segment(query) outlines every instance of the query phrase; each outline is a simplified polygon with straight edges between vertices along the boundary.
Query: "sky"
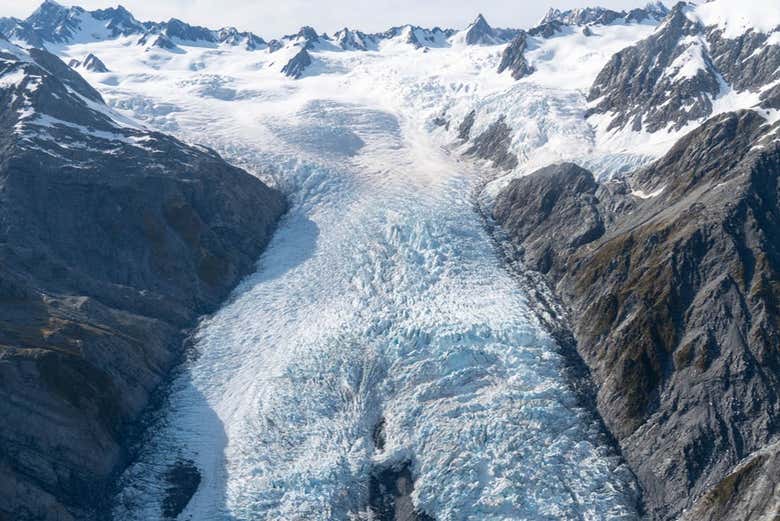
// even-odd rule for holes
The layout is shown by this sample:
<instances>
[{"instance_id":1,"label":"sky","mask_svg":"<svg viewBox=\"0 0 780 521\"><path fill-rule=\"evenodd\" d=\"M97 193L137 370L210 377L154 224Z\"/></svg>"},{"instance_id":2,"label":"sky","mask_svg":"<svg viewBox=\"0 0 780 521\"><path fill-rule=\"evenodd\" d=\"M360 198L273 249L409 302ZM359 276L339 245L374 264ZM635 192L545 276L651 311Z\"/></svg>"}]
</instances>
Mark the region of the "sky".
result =
<instances>
[{"instance_id":1,"label":"sky","mask_svg":"<svg viewBox=\"0 0 780 521\"><path fill-rule=\"evenodd\" d=\"M539 20L550 7L565 9L590 5L598 5L619 10L645 5L648 0L544 0L540 1L520 0L481 0L477 1L453 0L79 0L57 0L64 5L79 5L90 10L122 4L140 20L158 21L176 17L190 23L215 28L230 26L252 31L268 39L295 32L303 25L311 25L319 32L331 33L346 26L369 32L383 31L392 26L409 23L427 27L439 26L459 29L465 27L481 12L492 26L526 28ZM26 17L40 4L42 0L0 0L0 16Z\"/></svg>"}]
</instances>

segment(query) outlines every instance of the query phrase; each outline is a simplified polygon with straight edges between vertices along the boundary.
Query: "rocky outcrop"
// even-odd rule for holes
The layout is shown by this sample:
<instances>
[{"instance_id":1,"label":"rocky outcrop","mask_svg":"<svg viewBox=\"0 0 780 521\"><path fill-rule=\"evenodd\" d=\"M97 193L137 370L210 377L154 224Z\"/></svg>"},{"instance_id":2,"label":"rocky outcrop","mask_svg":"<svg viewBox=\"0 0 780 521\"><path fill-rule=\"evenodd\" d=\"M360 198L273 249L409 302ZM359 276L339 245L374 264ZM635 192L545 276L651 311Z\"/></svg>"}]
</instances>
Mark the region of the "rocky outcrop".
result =
<instances>
[{"instance_id":1,"label":"rocky outcrop","mask_svg":"<svg viewBox=\"0 0 780 521\"><path fill-rule=\"evenodd\" d=\"M498 34L488 23L482 14L479 14L475 20L466 28L464 35L464 42L468 45L494 45L502 42L503 40Z\"/></svg>"},{"instance_id":2,"label":"rocky outcrop","mask_svg":"<svg viewBox=\"0 0 780 521\"><path fill-rule=\"evenodd\" d=\"M58 44L69 43L86 30L97 32L88 34L90 38L101 39L137 35L139 45L149 45L170 50L174 49L177 43L215 46L221 44L233 46L243 46L247 50L254 50L264 48L266 44L262 38L250 32L242 32L232 27L215 30L188 24L174 17L166 22L140 22L122 6L88 11L79 7L65 7L51 0L46 0L28 19L22 20L9 18L0 20L0 34L5 34L9 39L22 41L32 46L43 48L48 44Z\"/></svg>"},{"instance_id":3,"label":"rocky outcrop","mask_svg":"<svg viewBox=\"0 0 780 521\"><path fill-rule=\"evenodd\" d=\"M704 30L699 23L690 20L686 15L689 8L680 2L672 11L659 30L645 40L614 55L597 77L588 96L589 101L599 101L587 114L606 113L614 115L607 129L628 127L636 131L644 129L651 133L672 125L676 130L684 127L689 121L704 118L712 112L712 98L720 92L719 77L702 43L695 38Z\"/></svg>"},{"instance_id":4,"label":"rocky outcrop","mask_svg":"<svg viewBox=\"0 0 780 521\"><path fill-rule=\"evenodd\" d=\"M70 60L68 64L71 68L83 68L92 72L105 73L109 71L103 62L93 54L89 53L83 62L75 59Z\"/></svg>"},{"instance_id":5,"label":"rocky outcrop","mask_svg":"<svg viewBox=\"0 0 780 521\"><path fill-rule=\"evenodd\" d=\"M747 519L774 521L780 516L780 503L777 492L780 488L780 443L775 443L750 455L731 472L697 500L693 507L682 514L681 521L743 521Z\"/></svg>"},{"instance_id":6,"label":"rocky outcrop","mask_svg":"<svg viewBox=\"0 0 780 521\"><path fill-rule=\"evenodd\" d=\"M179 357L183 337L199 315L213 310L253 266L284 206L283 197L249 174L224 162L214 151L185 144L169 136L119 124L96 91L54 55L35 49L25 51L0 39L0 95L0 338L0 503L0 519L66 521L93 517L111 477L126 460L123 444L127 427L137 420L153 392Z\"/></svg>"},{"instance_id":7,"label":"rocky outcrop","mask_svg":"<svg viewBox=\"0 0 780 521\"><path fill-rule=\"evenodd\" d=\"M759 91L780 79L780 45L772 44L768 34L748 30L738 37L725 37L723 28L716 26L706 27L698 20L694 6L678 2L656 32L646 39L615 54L599 74L590 91L588 98L594 105L586 115L603 114L609 117L608 129L623 128L653 132L669 127L678 130L693 122L702 121L713 114L713 100L730 92Z\"/></svg>"},{"instance_id":8,"label":"rocky outcrop","mask_svg":"<svg viewBox=\"0 0 780 521\"><path fill-rule=\"evenodd\" d=\"M458 128L458 138L466 142L469 138L475 121L476 115L476 110L471 110L460 124Z\"/></svg>"},{"instance_id":9,"label":"rocky outcrop","mask_svg":"<svg viewBox=\"0 0 780 521\"><path fill-rule=\"evenodd\" d=\"M371 36L378 41L399 38L406 43L418 48L437 47L443 47L448 45L448 39L457 33L455 30L436 27L431 29L410 25L399 26L393 27L383 33L378 33Z\"/></svg>"},{"instance_id":10,"label":"rocky outcrop","mask_svg":"<svg viewBox=\"0 0 780 521\"><path fill-rule=\"evenodd\" d=\"M334 35L334 39L336 43L341 49L351 51L365 51L376 48L376 42L373 37L360 31L354 31L345 27L344 29L337 31Z\"/></svg>"},{"instance_id":11,"label":"rocky outcrop","mask_svg":"<svg viewBox=\"0 0 780 521\"><path fill-rule=\"evenodd\" d=\"M172 40L161 34L157 34L150 32L143 35L138 41L138 45L145 46L151 48L157 48L172 51L178 49L177 45Z\"/></svg>"},{"instance_id":12,"label":"rocky outcrop","mask_svg":"<svg viewBox=\"0 0 780 521\"><path fill-rule=\"evenodd\" d=\"M415 509L412 497L414 490L414 481L409 463L405 462L397 468L390 467L379 470L372 474L368 487L369 507L374 519L378 521L435 521L432 517Z\"/></svg>"},{"instance_id":13,"label":"rocky outcrop","mask_svg":"<svg viewBox=\"0 0 780 521\"><path fill-rule=\"evenodd\" d=\"M92 72L105 73L109 71L105 64L97 57L91 53L85 58L83 65L84 68Z\"/></svg>"},{"instance_id":14,"label":"rocky outcrop","mask_svg":"<svg viewBox=\"0 0 780 521\"><path fill-rule=\"evenodd\" d=\"M747 111L715 118L681 140L664 158L622 180L597 185L590 173L572 165L559 165L513 181L498 197L493 214L519 248L530 268L544 272L570 309L580 352L598 386L598 408L642 486L647 510L653 519L675 519L685 508L693 508L690 519L774 519L760 516L780 507L775 485L776 458L761 455L780 435L780 248L780 145L777 141L778 124L772 130L757 112ZM742 504L747 510L729 510Z\"/></svg>"},{"instance_id":15,"label":"rocky outcrop","mask_svg":"<svg viewBox=\"0 0 780 521\"><path fill-rule=\"evenodd\" d=\"M510 170L516 167L518 163L517 156L510 151L511 139L511 129L506 123L503 116L486 128L480 135L473 139L470 147L465 154L491 161L494 166L501 169ZM469 133L472 127L469 126Z\"/></svg>"},{"instance_id":16,"label":"rocky outcrop","mask_svg":"<svg viewBox=\"0 0 780 521\"><path fill-rule=\"evenodd\" d=\"M311 50L319 43L321 39L315 29L309 26L303 26L297 33L285 36L281 39L284 41L290 42L301 47L305 50Z\"/></svg>"},{"instance_id":17,"label":"rocky outcrop","mask_svg":"<svg viewBox=\"0 0 780 521\"><path fill-rule=\"evenodd\" d=\"M528 35L522 30L502 52L502 57L498 69L499 75L508 69L514 79L518 80L531 74L534 72L534 68L530 66L525 56L525 52L527 48L527 41Z\"/></svg>"},{"instance_id":18,"label":"rocky outcrop","mask_svg":"<svg viewBox=\"0 0 780 521\"><path fill-rule=\"evenodd\" d=\"M281 71L284 75L294 79L300 79L303 75L307 67L311 65L313 61L311 56L304 46L300 51L289 60L284 66Z\"/></svg>"},{"instance_id":19,"label":"rocky outcrop","mask_svg":"<svg viewBox=\"0 0 780 521\"><path fill-rule=\"evenodd\" d=\"M619 11L598 7L587 7L561 11L552 7L538 24L540 26L556 22L565 25L581 26L586 25L607 25L615 23L636 23L646 21L660 21L670 12L662 2L648 3L644 8L637 8L630 11Z\"/></svg>"}]
</instances>

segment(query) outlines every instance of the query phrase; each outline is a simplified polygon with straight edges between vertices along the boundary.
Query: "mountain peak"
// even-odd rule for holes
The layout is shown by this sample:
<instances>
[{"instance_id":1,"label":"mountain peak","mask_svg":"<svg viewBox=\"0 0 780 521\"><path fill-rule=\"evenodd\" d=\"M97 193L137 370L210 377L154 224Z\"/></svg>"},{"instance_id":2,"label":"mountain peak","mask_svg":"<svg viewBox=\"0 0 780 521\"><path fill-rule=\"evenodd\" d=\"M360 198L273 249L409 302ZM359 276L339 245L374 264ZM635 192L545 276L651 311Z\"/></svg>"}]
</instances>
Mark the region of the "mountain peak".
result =
<instances>
[{"instance_id":1,"label":"mountain peak","mask_svg":"<svg viewBox=\"0 0 780 521\"><path fill-rule=\"evenodd\" d=\"M494 44L499 43L497 36L493 28L488 23L484 16L480 12L472 24L470 24L465 33L465 43L469 45Z\"/></svg>"}]
</instances>

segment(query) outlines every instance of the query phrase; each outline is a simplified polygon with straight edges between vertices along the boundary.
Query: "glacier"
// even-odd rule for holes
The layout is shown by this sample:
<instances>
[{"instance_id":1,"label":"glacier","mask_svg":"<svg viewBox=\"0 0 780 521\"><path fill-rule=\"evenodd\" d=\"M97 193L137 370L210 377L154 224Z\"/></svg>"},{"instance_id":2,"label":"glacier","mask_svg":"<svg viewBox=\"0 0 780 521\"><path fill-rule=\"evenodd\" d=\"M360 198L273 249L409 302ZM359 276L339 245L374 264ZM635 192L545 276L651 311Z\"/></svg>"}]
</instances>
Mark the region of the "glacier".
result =
<instances>
[{"instance_id":1,"label":"glacier","mask_svg":"<svg viewBox=\"0 0 780 521\"><path fill-rule=\"evenodd\" d=\"M464 158L454 135L459 119L476 107L475 133L505 114L516 131L512 148L521 159L510 178L552 161L573 159L611 171L649 161L660 148L638 155L620 149L584 121L586 87L614 51L653 31L650 26L604 26L588 39L570 32L532 49L539 73L520 82L495 74L502 46L418 48L390 39L374 52L321 51L302 79L293 81L278 74L278 55L231 48L180 44L177 53L129 45L129 38L59 45L55 50L60 56L77 58L94 52L112 72L83 71L115 111L153 127L218 150L229 160L285 191L291 207L254 273L243 282L223 308L200 322L187 355L147 428L131 465L120 478L113 510L114 519L133 520L161 519L167 488L166 471L177 462L191 461L201 473L201 484L179 518L197 520L323 520L372 519L368 498L371 476L383 469L408 466L416 480L412 499L416 508L444 520L638 519L638 492L633 476L568 378L568 356L557 344L531 294L540 289L520 283L496 251L496 239L478 211L496 185L508 180L483 162ZM452 119L449 129L431 123L441 113ZM563 67L564 80L554 80Z\"/></svg>"},{"instance_id":2,"label":"glacier","mask_svg":"<svg viewBox=\"0 0 780 521\"><path fill-rule=\"evenodd\" d=\"M311 147L310 140L333 145L332 155L342 161L358 139L364 143L353 164L337 167L300 161L292 167L294 203L254 274L237 289L231 302L199 326L192 356L173 385L166 413L140 457L125 477L118 519L158 518L163 485L160 472L179 458L194 461L203 474L203 483L185 512L193 519L344 519L359 515L365 505L369 476L373 469L410 462L417 480L414 500L420 509L446 519L635 519L636 492L630 473L606 442L595 419L578 401L563 374L565 360L529 305L525 292L498 261L489 237L473 209L472 193L482 175L419 133L412 142L405 139L401 124L391 114L364 107L312 101L296 114L308 124L304 133L297 126L283 138L287 146ZM375 427L383 421L386 443L380 450L371 439Z\"/></svg>"}]
</instances>

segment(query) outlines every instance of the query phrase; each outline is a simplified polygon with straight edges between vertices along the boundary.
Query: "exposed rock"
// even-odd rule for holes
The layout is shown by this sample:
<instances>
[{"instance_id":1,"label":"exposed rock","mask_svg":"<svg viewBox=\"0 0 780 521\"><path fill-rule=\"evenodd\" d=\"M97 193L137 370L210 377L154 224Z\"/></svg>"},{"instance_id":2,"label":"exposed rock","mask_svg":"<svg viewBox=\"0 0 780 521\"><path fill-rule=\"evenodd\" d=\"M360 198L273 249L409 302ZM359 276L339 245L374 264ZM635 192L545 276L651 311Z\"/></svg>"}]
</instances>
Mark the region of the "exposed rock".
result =
<instances>
[{"instance_id":1,"label":"exposed rock","mask_svg":"<svg viewBox=\"0 0 780 521\"><path fill-rule=\"evenodd\" d=\"M596 104L586 115L607 114L611 118L608 129L625 128L655 132L670 126L677 131L693 121L703 121L713 113L713 99L732 90L739 92L748 90L756 92L780 79L780 45L769 45L767 34L748 30L737 38L725 38L720 27L704 27L692 14L694 7L681 2L674 7L657 31L646 39L617 53L599 74L587 98Z\"/></svg>"},{"instance_id":2,"label":"exposed rock","mask_svg":"<svg viewBox=\"0 0 780 521\"><path fill-rule=\"evenodd\" d=\"M296 44L300 46L305 50L312 49L320 41L320 37L317 33L316 30L309 26L305 26L300 29L298 33L284 36L282 39Z\"/></svg>"},{"instance_id":3,"label":"exposed rock","mask_svg":"<svg viewBox=\"0 0 780 521\"><path fill-rule=\"evenodd\" d=\"M232 46L238 46L243 45L246 50L252 51L264 48L268 45L267 44L264 39L250 32L240 32L234 27L230 27L220 29L217 36L219 42Z\"/></svg>"},{"instance_id":4,"label":"exposed rock","mask_svg":"<svg viewBox=\"0 0 780 521\"><path fill-rule=\"evenodd\" d=\"M277 51L283 47L284 45L282 42L276 39L274 39L268 42L268 52L272 53Z\"/></svg>"},{"instance_id":5,"label":"exposed rock","mask_svg":"<svg viewBox=\"0 0 780 521\"><path fill-rule=\"evenodd\" d=\"M573 252L579 247L600 237L606 231L597 206L596 190L598 186L590 172L572 164L562 164L547 167L520 181L513 182L502 192L493 216L506 228L512 231L513 241L522 245L522 252L526 266L543 273L560 272Z\"/></svg>"},{"instance_id":6,"label":"exposed rock","mask_svg":"<svg viewBox=\"0 0 780 521\"><path fill-rule=\"evenodd\" d=\"M187 42L214 42L216 39L214 33L205 27L197 26L193 26L175 18L171 18L167 23L161 25L161 33L171 40L177 40Z\"/></svg>"},{"instance_id":7,"label":"exposed rock","mask_svg":"<svg viewBox=\"0 0 780 521\"><path fill-rule=\"evenodd\" d=\"M471 23L465 31L464 40L467 45L493 45L501 42L501 40L493 29L488 23L482 14L479 14L473 23Z\"/></svg>"},{"instance_id":8,"label":"exposed rock","mask_svg":"<svg viewBox=\"0 0 780 521\"><path fill-rule=\"evenodd\" d=\"M518 163L517 157L508 150L511 144L511 130L506 123L503 116L493 123L482 133L472 140L472 146L467 150L466 154L491 161L495 167L507 170L510 170L516 167Z\"/></svg>"},{"instance_id":9,"label":"exposed rock","mask_svg":"<svg viewBox=\"0 0 780 521\"><path fill-rule=\"evenodd\" d=\"M105 65L101 60L94 55L95 54L90 53L85 59L83 63L83 67L88 70L92 72L104 73L109 72L108 68Z\"/></svg>"},{"instance_id":10,"label":"exposed rock","mask_svg":"<svg viewBox=\"0 0 780 521\"><path fill-rule=\"evenodd\" d=\"M415 509L412 498L412 494L414 490L414 483L409 464L407 463L398 468L387 468L380 471L371 477L369 488L369 503L372 513L377 521L435 521L432 517Z\"/></svg>"},{"instance_id":11,"label":"exposed rock","mask_svg":"<svg viewBox=\"0 0 780 521\"><path fill-rule=\"evenodd\" d=\"M192 461L179 461L166 472L165 477L167 484L166 492L162 506L162 512L165 518L170 519L176 519L179 514L183 511L198 488L202 479L200 472Z\"/></svg>"},{"instance_id":12,"label":"exposed rock","mask_svg":"<svg viewBox=\"0 0 780 521\"><path fill-rule=\"evenodd\" d=\"M378 41L396 38L402 38L404 42L412 45L417 48L432 47L441 47L447 45L447 40L457 32L451 29L443 29L436 27L429 29L411 25L405 25L391 28L383 33L378 33L371 36Z\"/></svg>"},{"instance_id":13,"label":"exposed rock","mask_svg":"<svg viewBox=\"0 0 780 521\"><path fill-rule=\"evenodd\" d=\"M176 44L164 35L149 32L142 36L138 41L138 45L153 47L169 50L173 50L177 49Z\"/></svg>"},{"instance_id":14,"label":"exposed rock","mask_svg":"<svg viewBox=\"0 0 780 521\"><path fill-rule=\"evenodd\" d=\"M470 136L471 130L475 121L476 111L472 109L466 116L459 126L458 129L458 135L459 139L466 141Z\"/></svg>"},{"instance_id":15,"label":"exposed rock","mask_svg":"<svg viewBox=\"0 0 780 521\"><path fill-rule=\"evenodd\" d=\"M531 36L544 38L548 39L553 37L565 27L565 23L555 20L549 22L543 23L535 27L528 30L528 34Z\"/></svg>"},{"instance_id":16,"label":"exposed rock","mask_svg":"<svg viewBox=\"0 0 780 521\"><path fill-rule=\"evenodd\" d=\"M360 31L353 31L347 28L345 28L335 33L334 38L337 44L341 49L348 50L352 50L365 51L376 48L376 42L373 37Z\"/></svg>"},{"instance_id":17,"label":"exposed rock","mask_svg":"<svg viewBox=\"0 0 780 521\"><path fill-rule=\"evenodd\" d=\"M498 74L502 73L506 70L510 71L513 78L518 80L531 74L534 72L534 68L528 64L525 55L525 51L527 47L527 34L521 31L504 50L502 54L502 58L498 68Z\"/></svg>"},{"instance_id":18,"label":"exposed rock","mask_svg":"<svg viewBox=\"0 0 780 521\"><path fill-rule=\"evenodd\" d=\"M608 129L627 127L637 131L643 129L654 133L670 124L676 129L682 128L690 121L704 118L712 112L712 98L720 92L719 77L702 43L695 38L703 29L699 23L691 21L686 15L688 7L680 2L672 11L659 30L646 39L615 54L597 77L588 96L589 101L599 100L597 105L586 115L597 113L615 113Z\"/></svg>"},{"instance_id":19,"label":"exposed rock","mask_svg":"<svg viewBox=\"0 0 780 521\"><path fill-rule=\"evenodd\" d=\"M693 507L681 515L681 521L743 521L749 519L773 521L780 517L780 500L777 493L780 488L780 441L749 456L724 478L697 500Z\"/></svg>"},{"instance_id":20,"label":"exposed rock","mask_svg":"<svg viewBox=\"0 0 780 521\"><path fill-rule=\"evenodd\" d=\"M617 22L623 23L640 22L648 20L659 21L665 17L669 11L662 2L648 3L644 8L637 8L630 11L616 11L599 7L587 7L562 11L558 9L551 8L540 22L539 26L555 22L565 25L574 25L578 26L589 25L607 25Z\"/></svg>"},{"instance_id":21,"label":"exposed rock","mask_svg":"<svg viewBox=\"0 0 780 521\"><path fill-rule=\"evenodd\" d=\"M0 83L0 326L0 438L0 519L91 519L112 475L124 463L123 437L129 424L137 420L153 392L179 357L184 329L191 327L198 316L216 308L254 264L285 205L280 195L246 172L225 163L214 151L188 145L163 134L126 127L116 122L99 94L58 58L40 49L21 50L6 43L0 48L0 77L11 74L15 81Z\"/></svg>"},{"instance_id":22,"label":"exposed rock","mask_svg":"<svg viewBox=\"0 0 780 521\"><path fill-rule=\"evenodd\" d=\"M232 27L215 30L188 24L180 20L173 18L166 22L139 22L122 6L90 11L77 7L65 7L51 0L46 0L31 16L24 20L10 18L0 19L0 34L5 34L12 39L25 42L29 45L42 48L51 43L57 44L70 42L80 33L88 28L99 27L96 33L88 35L97 40L122 36L138 35L140 45L150 45L171 50L175 48L176 42L211 45L224 44L234 46L242 45L248 50L255 50L265 47L265 40L250 32L241 32Z\"/></svg>"},{"instance_id":23,"label":"exposed rock","mask_svg":"<svg viewBox=\"0 0 780 521\"><path fill-rule=\"evenodd\" d=\"M281 71L285 75L294 79L300 79L303 75L307 67L311 65L313 60L305 46L285 64Z\"/></svg>"},{"instance_id":24,"label":"exposed rock","mask_svg":"<svg viewBox=\"0 0 780 521\"><path fill-rule=\"evenodd\" d=\"M711 513L689 519L730 519L719 505L757 505L755 512L779 507L780 498L772 493L772 477L748 478L736 466L774 441L780 433L780 229L780 146L761 116L751 110L715 118L681 140L664 158L628 177L622 184L595 186L591 175L572 165L553 167L513 181L497 198L494 215L523 252L529 266L545 272L571 310L579 350L599 388L598 408L643 488L646 506L654 519L674 519L704 493L697 507ZM738 511L743 519L753 519L754 510ZM775 466L760 467L774 473Z\"/></svg>"}]
</instances>

